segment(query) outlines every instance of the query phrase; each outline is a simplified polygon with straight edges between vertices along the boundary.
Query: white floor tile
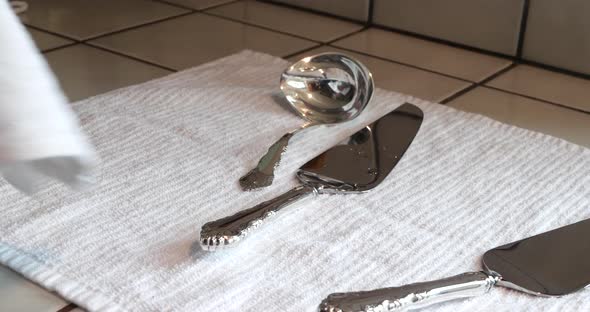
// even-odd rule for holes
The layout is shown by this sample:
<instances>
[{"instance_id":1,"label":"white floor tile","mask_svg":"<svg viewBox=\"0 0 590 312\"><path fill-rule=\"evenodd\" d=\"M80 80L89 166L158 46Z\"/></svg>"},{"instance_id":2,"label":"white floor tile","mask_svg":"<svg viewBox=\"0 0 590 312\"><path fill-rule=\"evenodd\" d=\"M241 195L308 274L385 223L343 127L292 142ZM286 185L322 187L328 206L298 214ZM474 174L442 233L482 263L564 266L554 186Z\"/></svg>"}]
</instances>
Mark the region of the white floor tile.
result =
<instances>
[{"instance_id":1,"label":"white floor tile","mask_svg":"<svg viewBox=\"0 0 590 312\"><path fill-rule=\"evenodd\" d=\"M25 24L31 25L76 39L85 39L137 25L181 14L190 11L159 2L144 0L127 0L123 1L115 0L86 1L80 0L28 0L29 7L27 11L20 15Z\"/></svg>"},{"instance_id":2,"label":"white floor tile","mask_svg":"<svg viewBox=\"0 0 590 312\"><path fill-rule=\"evenodd\" d=\"M234 2L236 0L166 0L166 2L177 4L186 7L198 10L206 9L207 8L228 3Z\"/></svg>"},{"instance_id":3,"label":"white floor tile","mask_svg":"<svg viewBox=\"0 0 590 312\"><path fill-rule=\"evenodd\" d=\"M83 45L77 45L53 51L45 54L47 61L59 80L62 87L70 100L75 101L115 89L139 83L167 75L170 71L153 66L91 47Z\"/></svg>"},{"instance_id":4,"label":"white floor tile","mask_svg":"<svg viewBox=\"0 0 590 312\"><path fill-rule=\"evenodd\" d=\"M39 50L44 51L50 49L56 48L62 46L73 43L73 41L57 36L41 31L36 30L29 27L27 29L33 39Z\"/></svg>"},{"instance_id":5,"label":"white floor tile","mask_svg":"<svg viewBox=\"0 0 590 312\"><path fill-rule=\"evenodd\" d=\"M362 25L299 10L257 1L240 1L209 10L210 13L235 19L307 38L313 40L326 42L337 38L361 29Z\"/></svg>"},{"instance_id":6,"label":"white floor tile","mask_svg":"<svg viewBox=\"0 0 590 312\"><path fill-rule=\"evenodd\" d=\"M275 2L281 2L286 4L331 14L359 21L366 22L369 14L370 0L272 0Z\"/></svg>"},{"instance_id":7,"label":"white floor tile","mask_svg":"<svg viewBox=\"0 0 590 312\"><path fill-rule=\"evenodd\" d=\"M470 83L425 71L410 67L386 61L356 53L332 47L325 46L288 58L294 62L304 57L319 53L330 52L336 52L345 54L355 58L364 64L372 73L377 87L411 95L416 97L435 102L438 102L470 85Z\"/></svg>"},{"instance_id":8,"label":"white floor tile","mask_svg":"<svg viewBox=\"0 0 590 312\"><path fill-rule=\"evenodd\" d=\"M46 290L27 280L18 274L5 267L0 265L0 311L13 312L54 312L67 305L66 301Z\"/></svg>"},{"instance_id":9,"label":"white floor tile","mask_svg":"<svg viewBox=\"0 0 590 312\"><path fill-rule=\"evenodd\" d=\"M475 113L482 114L502 122L545 133L553 136L562 138L571 142L590 148L590 114L581 113L554 105L483 87L479 87L474 90L469 92L450 102L448 105L463 110Z\"/></svg>"},{"instance_id":10,"label":"white floor tile","mask_svg":"<svg viewBox=\"0 0 590 312\"><path fill-rule=\"evenodd\" d=\"M247 49L255 50L279 56L285 56L313 46L314 42L290 36L203 14L197 13L162 22L91 41L97 45L159 64L176 69L184 69Z\"/></svg>"},{"instance_id":11,"label":"white floor tile","mask_svg":"<svg viewBox=\"0 0 590 312\"><path fill-rule=\"evenodd\" d=\"M509 55L514 55L517 49L518 39L524 0L491 1L479 0L451 0L443 1L421 0L374 0L374 13L373 20L376 24L442 39Z\"/></svg>"},{"instance_id":12,"label":"white floor tile","mask_svg":"<svg viewBox=\"0 0 590 312\"><path fill-rule=\"evenodd\" d=\"M530 96L590 112L590 80L575 77L525 65L519 65L489 82L487 85L521 94Z\"/></svg>"},{"instance_id":13,"label":"white floor tile","mask_svg":"<svg viewBox=\"0 0 590 312\"><path fill-rule=\"evenodd\" d=\"M590 11L590 2L577 0L533 0L530 5L527 21L526 32L522 53L524 59L575 71L590 75L590 63L588 59L590 52L590 37L588 33L590 29L590 19L587 15Z\"/></svg>"},{"instance_id":14,"label":"white floor tile","mask_svg":"<svg viewBox=\"0 0 590 312\"><path fill-rule=\"evenodd\" d=\"M468 80L477 82L484 79L510 64L509 60L490 56L433 42L379 29L370 29L335 42L334 45L389 59Z\"/></svg>"}]
</instances>

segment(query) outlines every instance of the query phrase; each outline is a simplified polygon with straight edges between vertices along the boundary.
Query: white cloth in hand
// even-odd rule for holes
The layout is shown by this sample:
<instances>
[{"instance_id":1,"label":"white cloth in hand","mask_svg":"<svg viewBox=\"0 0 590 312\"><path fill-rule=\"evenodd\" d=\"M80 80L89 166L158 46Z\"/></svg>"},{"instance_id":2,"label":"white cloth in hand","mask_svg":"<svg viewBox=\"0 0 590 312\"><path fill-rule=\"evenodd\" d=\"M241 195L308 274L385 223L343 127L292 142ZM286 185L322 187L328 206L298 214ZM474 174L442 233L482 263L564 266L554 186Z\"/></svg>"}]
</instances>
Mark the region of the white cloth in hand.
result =
<instances>
[{"instance_id":1,"label":"white cloth in hand","mask_svg":"<svg viewBox=\"0 0 590 312\"><path fill-rule=\"evenodd\" d=\"M57 179L69 185L78 185L89 180L89 169L95 161L92 149L79 131L75 116L67 105L67 101L46 63L39 53L30 37L6 1L0 1L0 66L0 173L5 179L16 187L31 194L49 178Z\"/></svg>"}]
</instances>

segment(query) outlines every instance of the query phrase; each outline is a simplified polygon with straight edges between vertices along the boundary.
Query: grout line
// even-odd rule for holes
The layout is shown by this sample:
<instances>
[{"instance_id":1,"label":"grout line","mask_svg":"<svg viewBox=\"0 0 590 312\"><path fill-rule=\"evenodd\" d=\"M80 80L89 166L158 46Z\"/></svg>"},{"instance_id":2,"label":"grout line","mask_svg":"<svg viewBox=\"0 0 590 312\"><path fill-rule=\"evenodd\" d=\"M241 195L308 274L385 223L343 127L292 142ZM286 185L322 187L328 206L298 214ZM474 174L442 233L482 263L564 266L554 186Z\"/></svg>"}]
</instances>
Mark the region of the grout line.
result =
<instances>
[{"instance_id":1,"label":"grout line","mask_svg":"<svg viewBox=\"0 0 590 312\"><path fill-rule=\"evenodd\" d=\"M518 96L532 100L556 106L581 113L590 115L590 111L588 111L581 109L554 102L548 100L535 97L524 94L519 93L512 91L502 89L488 85L482 85L482 87L506 93L513 95Z\"/></svg>"},{"instance_id":2,"label":"grout line","mask_svg":"<svg viewBox=\"0 0 590 312\"><path fill-rule=\"evenodd\" d=\"M508 65L480 81L470 85L447 97L439 102L441 104L446 104L467 93L478 87L483 85L490 81L507 72L516 66L515 62Z\"/></svg>"},{"instance_id":3,"label":"grout line","mask_svg":"<svg viewBox=\"0 0 590 312\"><path fill-rule=\"evenodd\" d=\"M178 70L159 64L146 60L133 56L126 54L107 48L88 42L83 42L80 44L84 45L101 50L120 56L129 58L139 62L157 67L173 72L177 72Z\"/></svg>"},{"instance_id":4,"label":"grout line","mask_svg":"<svg viewBox=\"0 0 590 312\"><path fill-rule=\"evenodd\" d=\"M214 5L198 10L200 12L212 9L223 6L235 3L242 1L243 0L233 0L235 1L231 1L218 4Z\"/></svg>"},{"instance_id":5,"label":"grout line","mask_svg":"<svg viewBox=\"0 0 590 312\"><path fill-rule=\"evenodd\" d=\"M366 26L370 27L371 26L373 25L374 11L374 0L369 0L369 6L368 10L369 10L367 18Z\"/></svg>"},{"instance_id":6,"label":"grout line","mask_svg":"<svg viewBox=\"0 0 590 312\"><path fill-rule=\"evenodd\" d=\"M344 39L351 36L361 32L367 29L367 27L363 27L363 28L338 37L331 40L312 47L301 50L295 53L288 54L288 55L283 57L284 59L289 58L298 54L307 52L308 51L326 46L336 48L336 47L329 45L329 44L339 40Z\"/></svg>"},{"instance_id":7,"label":"grout line","mask_svg":"<svg viewBox=\"0 0 590 312\"><path fill-rule=\"evenodd\" d=\"M510 60L514 62L519 62L551 71L571 75L576 77L590 80L590 74L575 71L557 67L533 61L525 60L520 56L501 53L483 49L454 42L409 31L380 25L371 24L371 27L401 34L449 46L483 54ZM316 10L297 6L289 4L276 2L275 0L258 0L276 5L295 9L335 18L360 24L363 22L356 20ZM531 0L524 0L528 2Z\"/></svg>"},{"instance_id":8,"label":"grout line","mask_svg":"<svg viewBox=\"0 0 590 312\"><path fill-rule=\"evenodd\" d=\"M372 18L374 7L373 0L369 0L371 8L370 16L371 18L371 27L398 33L409 36L450 46L484 54L497 57L508 59L512 61L518 60L515 56L503 53L488 50L454 42L447 40L421 34L418 33L391 27L373 24ZM275 0L257 0L259 1L268 2L275 5L287 7L303 11L305 11L353 22L358 24L363 23L366 27L368 21L364 22L333 14L308 8L280 2L275 2Z\"/></svg>"},{"instance_id":9,"label":"grout line","mask_svg":"<svg viewBox=\"0 0 590 312\"><path fill-rule=\"evenodd\" d=\"M363 27L363 28L335 38L329 41L321 43L318 45L307 48L304 49L294 53L292 53L282 57L283 59L289 58L298 54L307 52L308 51L326 46L330 47L334 47L329 45L331 43L351 36L361 32L365 30L366 28L367 27Z\"/></svg>"},{"instance_id":10,"label":"grout line","mask_svg":"<svg viewBox=\"0 0 590 312\"><path fill-rule=\"evenodd\" d=\"M517 48L516 53L516 58L521 59L522 59L522 55L527 25L529 12L530 2L529 0L524 0L523 5L522 11L521 20L518 36Z\"/></svg>"},{"instance_id":11,"label":"grout line","mask_svg":"<svg viewBox=\"0 0 590 312\"><path fill-rule=\"evenodd\" d=\"M68 312L73 310L77 308L78 308L78 306L72 303L70 303L65 306L55 312Z\"/></svg>"},{"instance_id":12,"label":"grout line","mask_svg":"<svg viewBox=\"0 0 590 312\"><path fill-rule=\"evenodd\" d=\"M369 26L365 26L362 28L357 30L335 38L325 41L318 40L303 36L279 30L265 26L234 18L222 15L212 12L207 12L212 8L209 8L199 13L201 13L212 16L232 21L259 28L295 37L309 41L316 42L314 43L328 44L355 34L364 30ZM257 0L263 2L269 2L273 5L282 6L272 1ZM287 7L292 7L289 5L284 5ZM359 24L358 21L354 23ZM237 0L237 2L242 0ZM161 1L157 0L155 1Z\"/></svg>"},{"instance_id":13,"label":"grout line","mask_svg":"<svg viewBox=\"0 0 590 312\"><path fill-rule=\"evenodd\" d=\"M336 41L346 38L369 28L365 25L362 29L324 43L288 33L276 31L276 30L213 14L204 11L217 7L234 3L241 0L237 0L198 10L178 5L174 5L164 0L151 0L155 2L164 3L191 11L138 25L133 26L97 36L85 39L77 39L32 25L27 24L23 22L27 27L80 43L87 44L93 47L136 60L141 62L168 70L175 71L174 69L122 53L88 43L87 41L97 39L122 32L181 17L199 12L208 15L237 22L244 24L303 39L321 44L284 57L287 57L326 45L330 45ZM585 79L590 79L590 74L582 73L528 60L519 59L516 57L495 52L493 52L427 36L402 30L380 26L374 28L382 29L455 47L512 60L521 63L551 71L569 75ZM367 53L343 47L333 46L335 47L390 62L414 68L471 83L473 83L473 81L420 67L388 59ZM297 7L293 5L278 3L272 0L257 0L259 1L271 3L275 5L287 7L322 15L337 18L341 20L348 20L360 25L361 22L315 10ZM63 48L69 47L74 45L74 43L42 51L44 53L51 52ZM524 0L527 5L530 0Z\"/></svg>"},{"instance_id":14,"label":"grout line","mask_svg":"<svg viewBox=\"0 0 590 312\"><path fill-rule=\"evenodd\" d=\"M387 30L405 35L439 43L458 48L507 59L532 66L559 73L573 76L584 79L590 79L590 74L583 73L537 62L523 59L517 56L513 56L472 47L428 36L393 28L376 25L374 28ZM240 0L225 3L199 10L177 5L170 3L166 0L153 0L151 1L163 3L192 11L181 14L115 31L90 38L82 40L48 30L32 25L24 23L28 27L77 42L84 42L119 33L128 30L188 15L197 12L202 12L217 7L234 3ZM278 3L273 0L258 0L258 1L270 3L276 5L314 13L339 19L350 21L357 24L362 24L361 22L336 15L283 3ZM465 81L472 82L462 78L456 77L419 67L416 68L443 75L449 77ZM239 21L241 23L265 29L269 29L260 26ZM326 43L329 44L347 37L347 35L328 42ZM378 58L380 57L357 51L344 49ZM520 46L524 41L523 36L519 36ZM413 67L407 64L396 62L395 63ZM315 42L319 42L302 37L298 37ZM523 25L521 25L521 31L524 35ZM527 5L530 0L524 0ZM284 33L293 36L297 37L296 35ZM224 18L215 14L214 16ZM53 49L43 52L53 51ZM207 12L206 14L213 15ZM366 26L363 30L367 29ZM233 19L225 18L229 20ZM271 30L277 32L276 30Z\"/></svg>"},{"instance_id":15,"label":"grout line","mask_svg":"<svg viewBox=\"0 0 590 312\"><path fill-rule=\"evenodd\" d=\"M373 55L362 51L358 51L348 48L339 46L329 45L336 48L344 50L363 55L378 59L389 62L404 66L413 68L443 76L454 79L459 80L464 82L475 83L475 82L470 80L440 72L429 69L414 65L405 63L391 59L386 58L379 56Z\"/></svg>"},{"instance_id":16,"label":"grout line","mask_svg":"<svg viewBox=\"0 0 590 312\"><path fill-rule=\"evenodd\" d=\"M49 30L44 29L33 25L22 22L25 26L35 30L43 32L69 40L78 42L81 40L76 38L75 38Z\"/></svg>"},{"instance_id":17,"label":"grout line","mask_svg":"<svg viewBox=\"0 0 590 312\"><path fill-rule=\"evenodd\" d=\"M27 24L23 22L24 25L33 29L44 32L50 34L79 43L84 43L84 42L101 38L108 36L135 29L165 21L185 16L195 12L186 12L151 21L132 26L127 27L110 32L90 37L82 39L78 38L70 37L66 35L55 32L38 27L33 25ZM153 0L157 3L159 1Z\"/></svg>"},{"instance_id":18,"label":"grout line","mask_svg":"<svg viewBox=\"0 0 590 312\"><path fill-rule=\"evenodd\" d=\"M291 4L281 2L277 2L273 0L257 0L263 2L271 3L274 5L285 7L302 11L306 11L308 12L317 14L342 20L346 21L365 26L366 25L366 21L357 20L352 18L341 16L334 14L313 9L301 7Z\"/></svg>"},{"instance_id":19,"label":"grout line","mask_svg":"<svg viewBox=\"0 0 590 312\"><path fill-rule=\"evenodd\" d=\"M363 31L367 29L367 27L363 27L363 28L335 38L331 40L324 43L319 44L319 45L304 49L299 51L295 53L288 54L288 55L283 57L284 59L289 58L298 54L307 52L308 51L326 46L337 48L333 46L328 45L334 42L354 35Z\"/></svg>"},{"instance_id":20,"label":"grout line","mask_svg":"<svg viewBox=\"0 0 590 312\"><path fill-rule=\"evenodd\" d=\"M471 91L477 87L478 87L478 85L474 83L450 95L437 103L444 105L445 105L459 97Z\"/></svg>"},{"instance_id":21,"label":"grout line","mask_svg":"<svg viewBox=\"0 0 590 312\"><path fill-rule=\"evenodd\" d=\"M392 27L380 25L374 25L371 27L378 29L384 30L420 39L437 43L457 48L491 56L501 58L507 59L513 61L517 60L515 56L503 53L487 50L464 44L459 43L444 39L434 37L414 32Z\"/></svg>"},{"instance_id":22,"label":"grout line","mask_svg":"<svg viewBox=\"0 0 590 312\"><path fill-rule=\"evenodd\" d=\"M555 102L540 98L512 91L499 88L493 86L487 85L487 83L509 71L519 65L518 63L513 63L507 66L477 83L475 83L451 95L444 99L439 102L441 104L446 104L469 92L478 87L482 87L502 92L536 101L551 105L557 106L566 109L575 111L581 113L590 115L590 111L585 110L569 106Z\"/></svg>"},{"instance_id":23,"label":"grout line","mask_svg":"<svg viewBox=\"0 0 590 312\"><path fill-rule=\"evenodd\" d=\"M322 43L322 41L320 41L313 39L290 33L278 30L268 27L256 24L225 16L219 15L211 12L201 11L203 12L198 12L200 13L209 16L219 18L225 20L231 21L258 28L277 33L289 36L308 41L311 41L315 43Z\"/></svg>"},{"instance_id":24,"label":"grout line","mask_svg":"<svg viewBox=\"0 0 590 312\"><path fill-rule=\"evenodd\" d=\"M478 82L476 84L483 85L498 77L512 69L517 66L517 63L511 63L506 66L502 68L496 72Z\"/></svg>"},{"instance_id":25,"label":"grout line","mask_svg":"<svg viewBox=\"0 0 590 312\"><path fill-rule=\"evenodd\" d=\"M326 46L326 44L321 44L307 48L304 49L296 52L295 53L291 53L287 55L282 57L283 59L287 59L296 55L310 51L321 47Z\"/></svg>"},{"instance_id":26,"label":"grout line","mask_svg":"<svg viewBox=\"0 0 590 312\"><path fill-rule=\"evenodd\" d=\"M78 42L73 42L68 44L67 44L56 47L43 50L41 50L39 51L43 54L49 53L54 51L59 50L70 47L74 46L80 43Z\"/></svg>"},{"instance_id":27,"label":"grout line","mask_svg":"<svg viewBox=\"0 0 590 312\"><path fill-rule=\"evenodd\" d=\"M190 7L175 3L165 0L152 0L152 2L154 2L166 4L174 7L183 9L193 11L191 12L196 12L199 10Z\"/></svg>"},{"instance_id":28,"label":"grout line","mask_svg":"<svg viewBox=\"0 0 590 312\"><path fill-rule=\"evenodd\" d=\"M235 3L240 1L242 0L237 0L229 1L213 5L203 8L199 9L187 6L169 1L170 0L152 0L153 2L157 2L162 3L179 8L190 10L194 12L200 12L218 7Z\"/></svg>"},{"instance_id":29,"label":"grout line","mask_svg":"<svg viewBox=\"0 0 590 312\"><path fill-rule=\"evenodd\" d=\"M528 65L534 67L562 74L568 75L587 80L590 80L590 74L575 71L567 69L557 67L550 65L545 64L534 61L528 60L523 60L519 60L520 65L521 64Z\"/></svg>"},{"instance_id":30,"label":"grout line","mask_svg":"<svg viewBox=\"0 0 590 312\"><path fill-rule=\"evenodd\" d=\"M289 58L298 54L304 53L308 51L309 51L323 47L328 47L337 48L328 44L357 34L368 28L364 27L362 28L336 38L335 38L327 42L322 42L318 45L312 47L306 48L297 52L289 54L288 54L282 58L286 59Z\"/></svg>"},{"instance_id":31,"label":"grout line","mask_svg":"<svg viewBox=\"0 0 590 312\"><path fill-rule=\"evenodd\" d=\"M109 36L136 29L166 21L182 17L196 13L191 11L190 12L186 12L156 20L137 25L132 26L121 29L111 32L103 34L98 35L80 40L80 42L85 42L98 39Z\"/></svg>"},{"instance_id":32,"label":"grout line","mask_svg":"<svg viewBox=\"0 0 590 312\"><path fill-rule=\"evenodd\" d=\"M108 48L99 45L90 41L95 40L112 35L162 22L178 18L197 13L230 21L274 32L319 44L296 52L283 57L286 58L320 47L330 42L333 42L355 34L365 29L365 27L331 40L326 43L305 37L254 24L224 16L211 13L205 11L213 8L237 2L242 0L233 1L210 7L201 10L197 10L182 6L182 7L175 5L180 8L189 10L190 11L176 15L121 29L115 31L84 39L76 39L57 34L57 35L76 42L44 51L42 53L52 52L59 49L73 46L77 44L81 44L102 50L119 56L128 58L142 63L158 67L175 73L177 70L169 67L121 52ZM164 3L173 5L165 0L151 0L155 2ZM42 29L37 30L52 33Z\"/></svg>"},{"instance_id":33,"label":"grout line","mask_svg":"<svg viewBox=\"0 0 590 312\"><path fill-rule=\"evenodd\" d=\"M331 44L337 41L350 37L366 30L369 27L364 27L362 28L357 30L341 36L333 39L325 43L327 45Z\"/></svg>"}]
</instances>

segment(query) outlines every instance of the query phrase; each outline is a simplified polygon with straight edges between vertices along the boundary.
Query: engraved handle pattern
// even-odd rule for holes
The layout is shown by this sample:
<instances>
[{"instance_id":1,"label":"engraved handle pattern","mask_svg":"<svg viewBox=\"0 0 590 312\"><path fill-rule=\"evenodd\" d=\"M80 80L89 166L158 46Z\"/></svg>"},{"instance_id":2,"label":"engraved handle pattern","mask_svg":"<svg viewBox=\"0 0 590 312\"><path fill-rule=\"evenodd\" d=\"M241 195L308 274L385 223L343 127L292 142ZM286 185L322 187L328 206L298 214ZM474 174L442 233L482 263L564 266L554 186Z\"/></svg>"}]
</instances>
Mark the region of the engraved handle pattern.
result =
<instances>
[{"instance_id":1,"label":"engraved handle pattern","mask_svg":"<svg viewBox=\"0 0 590 312\"><path fill-rule=\"evenodd\" d=\"M434 304L451 300L476 296L487 293L499 280L500 276L490 275L484 272L470 272L443 279L433 281L411 284L398 287L386 288L368 291L344 293L335 293L330 295L322 301L319 307L319 312L375 312L404 311L418 309Z\"/></svg>"},{"instance_id":2,"label":"engraved handle pattern","mask_svg":"<svg viewBox=\"0 0 590 312\"><path fill-rule=\"evenodd\" d=\"M219 249L234 246L244 239L247 235L266 221L266 219L275 214L283 208L294 202L311 194L317 193L316 189L310 186L303 185L295 188L271 200L263 202L251 208L239 212L231 216L207 223L202 226L200 239L201 247L205 250L213 251Z\"/></svg>"}]
</instances>

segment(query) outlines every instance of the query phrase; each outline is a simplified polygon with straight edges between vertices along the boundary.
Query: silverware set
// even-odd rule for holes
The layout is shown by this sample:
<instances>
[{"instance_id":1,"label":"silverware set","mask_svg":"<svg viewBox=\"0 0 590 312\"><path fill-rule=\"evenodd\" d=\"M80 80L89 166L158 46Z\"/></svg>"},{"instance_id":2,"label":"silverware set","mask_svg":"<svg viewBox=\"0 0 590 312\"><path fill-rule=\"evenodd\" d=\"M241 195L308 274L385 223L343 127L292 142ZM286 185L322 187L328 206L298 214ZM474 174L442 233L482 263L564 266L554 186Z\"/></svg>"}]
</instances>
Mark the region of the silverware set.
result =
<instances>
[{"instance_id":1,"label":"silverware set","mask_svg":"<svg viewBox=\"0 0 590 312\"><path fill-rule=\"evenodd\" d=\"M330 294L319 306L320 312L374 312L414 310L445 301L470 297L486 293L496 285L510 288L537 296L562 296L582 289L590 285L590 219L491 249L482 256L483 271L465 273L444 279L375 290ZM345 140L305 163L295 173L301 184L279 196L227 217L204 224L201 230L200 242L203 249L213 251L238 245L256 229L289 205L317 194L352 194L370 191L379 185L392 171L411 144L418 132L424 118L423 113L417 106L405 103L376 121L364 127ZM254 190L271 185L274 179L274 171L287 147L290 138L299 132L312 126L339 123L356 118L368 105L373 94L374 82L369 70L354 58L337 53L325 53L304 58L289 67L281 74L280 87L287 100L306 122L301 127L282 136L272 145L254 168L238 181L244 190Z\"/></svg>"}]
</instances>

